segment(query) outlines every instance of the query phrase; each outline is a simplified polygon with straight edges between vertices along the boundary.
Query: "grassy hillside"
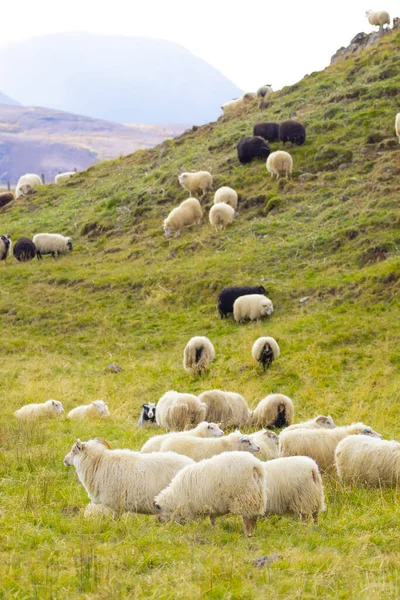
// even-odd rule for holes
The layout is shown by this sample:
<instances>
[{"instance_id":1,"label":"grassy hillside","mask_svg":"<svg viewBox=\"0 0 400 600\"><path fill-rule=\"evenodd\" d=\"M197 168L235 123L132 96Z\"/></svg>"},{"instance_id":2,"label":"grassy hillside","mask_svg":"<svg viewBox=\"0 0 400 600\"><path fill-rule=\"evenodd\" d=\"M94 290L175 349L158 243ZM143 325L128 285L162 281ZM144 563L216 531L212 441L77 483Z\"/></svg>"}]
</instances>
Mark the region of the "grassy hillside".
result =
<instances>
[{"instance_id":1,"label":"grassy hillside","mask_svg":"<svg viewBox=\"0 0 400 600\"><path fill-rule=\"evenodd\" d=\"M62 187L46 186L36 198L17 202L1 211L1 229L15 238L48 230L62 232L74 237L74 252L58 261L1 264L0 310L3 326L2 343L0 449L0 597L48 599L203 598L258 599L272 595L279 598L398 598L400 594L398 563L399 491L342 487L334 478L325 477L327 508L318 525L305 525L288 516L261 521L252 540L243 538L238 517L221 518L213 529L207 521L184 526L159 524L153 517L129 515L117 520L84 521L81 510L89 501L73 470L63 466L62 459L78 436L83 440L98 434L116 447L138 448L154 431L135 429L142 402L156 400L169 388L193 393L215 387L240 392L252 407L270 392L283 392L294 399L297 421L320 413L331 414L339 425L362 419L389 439L400 437L398 406L400 379L399 145L393 131L400 90L400 34L391 34L371 49L304 78L300 83L273 95L268 110L246 109L235 117L226 117L145 152L95 166ZM178 169L211 169L217 186L230 185L240 192L240 216L225 233L214 233L205 217L203 225L185 232L180 239L168 241L162 235L161 222L171 208L187 197L177 182ZM270 180L263 162L239 166L234 145L259 120L283 120L292 115L307 125L307 144L290 150L294 160L294 177L290 182ZM275 306L273 317L258 324L236 325L232 319L219 321L215 297L225 285L263 282ZM108 400L113 417L105 423L16 423L12 412L24 403L60 399L67 410L100 397ZM209 372L200 379L190 379L181 366L183 347L192 335L209 335L218 354ZM265 375L252 363L251 346L260 333L277 338L282 356ZM270 568L256 569L250 560L278 551L283 557ZM124 369L119 375L104 374L105 366L115 361Z\"/></svg>"}]
</instances>

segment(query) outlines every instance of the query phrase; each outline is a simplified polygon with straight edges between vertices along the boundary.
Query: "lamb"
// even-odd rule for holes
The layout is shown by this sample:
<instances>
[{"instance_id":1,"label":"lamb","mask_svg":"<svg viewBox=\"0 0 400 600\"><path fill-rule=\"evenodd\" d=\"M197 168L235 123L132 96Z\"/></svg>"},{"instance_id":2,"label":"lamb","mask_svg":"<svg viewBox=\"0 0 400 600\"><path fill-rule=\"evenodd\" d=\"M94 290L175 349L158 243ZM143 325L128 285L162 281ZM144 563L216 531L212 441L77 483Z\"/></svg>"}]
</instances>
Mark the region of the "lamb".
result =
<instances>
[{"instance_id":1,"label":"lamb","mask_svg":"<svg viewBox=\"0 0 400 600\"><path fill-rule=\"evenodd\" d=\"M39 189L42 184L42 180L38 175L34 174L27 174L20 177L17 184L15 192L16 198L27 195L34 192Z\"/></svg>"},{"instance_id":2,"label":"lamb","mask_svg":"<svg viewBox=\"0 0 400 600\"><path fill-rule=\"evenodd\" d=\"M365 14L368 19L369 23L374 26L378 26L383 29L384 24L390 25L390 14L386 11L378 11L368 10Z\"/></svg>"},{"instance_id":3,"label":"lamb","mask_svg":"<svg viewBox=\"0 0 400 600\"><path fill-rule=\"evenodd\" d=\"M277 180L281 175L285 175L286 179L292 174L293 164L293 160L290 154L284 151L275 151L269 155L266 163L266 167L272 178L276 175Z\"/></svg>"},{"instance_id":4,"label":"lamb","mask_svg":"<svg viewBox=\"0 0 400 600\"><path fill-rule=\"evenodd\" d=\"M171 390L164 394L160 399L157 405L156 414L156 422L160 427L164 427L167 431L183 431L189 426L195 426L206 420L206 413L207 409L206 405L200 402L197 396L190 394L179 393Z\"/></svg>"},{"instance_id":5,"label":"lamb","mask_svg":"<svg viewBox=\"0 0 400 600\"><path fill-rule=\"evenodd\" d=\"M270 149L268 144L262 137L256 136L248 136L241 139L237 145L237 150L238 158L241 164L245 164L250 163L253 159L262 158L264 159L268 157L270 153Z\"/></svg>"},{"instance_id":6,"label":"lamb","mask_svg":"<svg viewBox=\"0 0 400 600\"><path fill-rule=\"evenodd\" d=\"M195 336L189 340L184 350L183 359L183 366L185 371L193 375L200 375L208 368L210 363L215 359L215 350L213 345L207 337L201 336Z\"/></svg>"},{"instance_id":7,"label":"lamb","mask_svg":"<svg viewBox=\"0 0 400 600\"><path fill-rule=\"evenodd\" d=\"M18 410L13 413L19 419L27 420L41 418L52 418L61 416L64 412L62 402L51 399L43 403L34 403L26 405L22 407Z\"/></svg>"},{"instance_id":8,"label":"lamb","mask_svg":"<svg viewBox=\"0 0 400 600\"><path fill-rule=\"evenodd\" d=\"M153 424L156 420L156 403L144 403L142 406L142 410L139 419L138 423L138 427L140 428L149 423Z\"/></svg>"},{"instance_id":9,"label":"lamb","mask_svg":"<svg viewBox=\"0 0 400 600\"><path fill-rule=\"evenodd\" d=\"M288 426L292 423L294 415L294 406L292 401L289 397L282 394L271 394L262 399L253 412L252 417L252 421L254 425L258 426L279 428Z\"/></svg>"},{"instance_id":10,"label":"lamb","mask_svg":"<svg viewBox=\"0 0 400 600\"><path fill-rule=\"evenodd\" d=\"M235 300L241 296L249 295L254 294L266 294L267 292L265 288L261 285L259 286L243 286L231 287L223 289L220 293L218 297L218 309L221 319L225 317L230 313L233 313L233 307Z\"/></svg>"},{"instance_id":11,"label":"lamb","mask_svg":"<svg viewBox=\"0 0 400 600\"><path fill-rule=\"evenodd\" d=\"M11 237L8 233L4 235L0 235L0 260L6 260L8 255L10 255L12 246Z\"/></svg>"},{"instance_id":12,"label":"lamb","mask_svg":"<svg viewBox=\"0 0 400 600\"><path fill-rule=\"evenodd\" d=\"M199 201L194 198L189 198L181 203L180 205L172 210L164 221L163 226L165 234L165 237L170 238L174 232L176 238L180 235L183 227L198 224L201 222L203 212Z\"/></svg>"},{"instance_id":13,"label":"lamb","mask_svg":"<svg viewBox=\"0 0 400 600\"><path fill-rule=\"evenodd\" d=\"M217 424L205 421L198 424L195 428L181 432L177 432L159 435L151 437L141 448L141 452L147 453L159 451L164 441L171 438L175 438L177 436L191 436L204 438L213 437L221 437L224 433Z\"/></svg>"},{"instance_id":14,"label":"lamb","mask_svg":"<svg viewBox=\"0 0 400 600\"><path fill-rule=\"evenodd\" d=\"M400 142L400 113L397 113L395 120L395 128L396 134L398 138L399 144Z\"/></svg>"},{"instance_id":15,"label":"lamb","mask_svg":"<svg viewBox=\"0 0 400 600\"><path fill-rule=\"evenodd\" d=\"M396 441L389 441L368 437L364 435L348 436L337 445L335 453L335 462L338 475L340 480L347 483L363 483L371 486L392 485L398 485L400 481L400 443Z\"/></svg>"},{"instance_id":16,"label":"lamb","mask_svg":"<svg viewBox=\"0 0 400 600\"><path fill-rule=\"evenodd\" d=\"M29 238L25 237L20 237L17 241L14 246L13 251L14 256L18 261L23 262L31 260L35 257L36 251L36 247L34 243Z\"/></svg>"},{"instance_id":17,"label":"lamb","mask_svg":"<svg viewBox=\"0 0 400 600\"><path fill-rule=\"evenodd\" d=\"M82 405L75 408L70 411L67 416L70 419L99 418L105 418L111 416L108 408L108 404L101 400L97 400L88 405Z\"/></svg>"},{"instance_id":18,"label":"lamb","mask_svg":"<svg viewBox=\"0 0 400 600\"><path fill-rule=\"evenodd\" d=\"M11 192L2 192L4 193L0 193L0 208L4 207L5 206L14 200L14 194Z\"/></svg>"},{"instance_id":19,"label":"lamb","mask_svg":"<svg viewBox=\"0 0 400 600\"><path fill-rule=\"evenodd\" d=\"M214 204L223 203L230 205L233 209L237 210L238 200L238 196L237 192L233 189L227 186L222 187L217 189L214 196Z\"/></svg>"},{"instance_id":20,"label":"lamb","mask_svg":"<svg viewBox=\"0 0 400 600\"><path fill-rule=\"evenodd\" d=\"M333 418L330 416L318 415L316 418L303 422L291 425L284 430L303 429L308 429L321 428L332 429L336 427Z\"/></svg>"},{"instance_id":21,"label":"lamb","mask_svg":"<svg viewBox=\"0 0 400 600\"><path fill-rule=\"evenodd\" d=\"M51 254L54 259L56 255L66 254L73 249L72 242L70 237L64 237L63 235L50 233L42 233L34 235L33 242L36 247L37 260L42 260L42 255Z\"/></svg>"},{"instance_id":22,"label":"lamb","mask_svg":"<svg viewBox=\"0 0 400 600\"><path fill-rule=\"evenodd\" d=\"M98 438L82 442L78 439L64 459L65 466L74 466L80 481L85 488L92 505L102 505L118 513L126 511L147 514L155 514L153 503L154 496L161 492L181 469L194 463L190 458L171 453L154 453L150 455L125 449L119 449L111 450L108 443Z\"/></svg>"},{"instance_id":23,"label":"lamb","mask_svg":"<svg viewBox=\"0 0 400 600\"><path fill-rule=\"evenodd\" d=\"M279 135L280 126L278 123L272 122L266 122L264 123L255 123L253 130L253 136L257 136L261 137L270 143L280 141L280 133Z\"/></svg>"},{"instance_id":24,"label":"lamb","mask_svg":"<svg viewBox=\"0 0 400 600\"><path fill-rule=\"evenodd\" d=\"M255 342L252 348L252 355L254 359L262 364L264 371L269 367L271 363L279 357L280 353L280 349L278 344L274 338L270 337L259 337Z\"/></svg>"},{"instance_id":25,"label":"lamb","mask_svg":"<svg viewBox=\"0 0 400 600\"><path fill-rule=\"evenodd\" d=\"M70 172L68 172L60 173L55 176L55 184L60 184L66 181L75 175L76 175L76 172L74 171Z\"/></svg>"},{"instance_id":26,"label":"lamb","mask_svg":"<svg viewBox=\"0 0 400 600\"><path fill-rule=\"evenodd\" d=\"M199 171L197 172L185 172L180 175L178 179L181 186L189 192L191 197L192 192L201 191L203 197L207 190L212 188L213 182L213 178L211 174L207 171Z\"/></svg>"},{"instance_id":27,"label":"lamb","mask_svg":"<svg viewBox=\"0 0 400 600\"><path fill-rule=\"evenodd\" d=\"M236 322L241 323L247 319L252 321L259 320L264 316L270 316L274 310L273 305L271 300L265 296L260 294L251 294L249 295L241 296L235 300L233 307L233 314Z\"/></svg>"},{"instance_id":28,"label":"lamb","mask_svg":"<svg viewBox=\"0 0 400 600\"><path fill-rule=\"evenodd\" d=\"M279 133L280 131L280 138L284 145L287 142L291 142L291 144L299 145L303 145L305 141L306 137L306 131L304 126L300 123L296 121L292 120L288 120L281 123Z\"/></svg>"},{"instance_id":29,"label":"lamb","mask_svg":"<svg viewBox=\"0 0 400 600\"><path fill-rule=\"evenodd\" d=\"M279 439L277 435L273 432L267 429L264 429L249 435L250 439L251 439L260 447L260 451L257 454L257 458L261 460L266 461L278 458L279 449L278 448L279 443Z\"/></svg>"},{"instance_id":30,"label":"lamb","mask_svg":"<svg viewBox=\"0 0 400 600\"><path fill-rule=\"evenodd\" d=\"M161 444L161 452L172 451L189 457L197 462L225 452L236 451L242 451L256 453L260 451L260 447L256 443L249 435L243 435L239 430L218 438L202 438L184 435L186 436L168 438Z\"/></svg>"},{"instance_id":31,"label":"lamb","mask_svg":"<svg viewBox=\"0 0 400 600\"><path fill-rule=\"evenodd\" d=\"M240 394L231 392L222 391L217 389L203 392L199 395L199 400L207 406L207 420L214 421L220 423L222 427L241 427L247 424L251 418L251 413L246 401Z\"/></svg>"},{"instance_id":32,"label":"lamb","mask_svg":"<svg viewBox=\"0 0 400 600\"><path fill-rule=\"evenodd\" d=\"M230 205L223 203L219 203L213 205L210 210L209 215L209 220L211 225L215 227L216 230L221 230L225 229L228 225L232 223L235 217L235 211Z\"/></svg>"},{"instance_id":33,"label":"lamb","mask_svg":"<svg viewBox=\"0 0 400 600\"><path fill-rule=\"evenodd\" d=\"M289 513L296 513L303 521L312 516L314 522L318 522L319 513L325 510L324 493L321 475L315 461L307 457L299 456L298 457L278 458L262 463L265 476L266 496L266 505L265 516Z\"/></svg>"},{"instance_id":34,"label":"lamb","mask_svg":"<svg viewBox=\"0 0 400 600\"><path fill-rule=\"evenodd\" d=\"M227 452L190 466L182 470L172 481L169 486L156 496L154 503L160 522L173 520L181 524L207 516L214 522L216 517L228 514L242 515L244 524L244 533L250 537L258 517L264 514L266 505L265 488L265 478L263 466L255 457L247 453Z\"/></svg>"},{"instance_id":35,"label":"lamb","mask_svg":"<svg viewBox=\"0 0 400 600\"><path fill-rule=\"evenodd\" d=\"M279 440L279 448L280 456L308 456L316 461L320 469L326 471L332 471L334 468L334 456L335 450L340 441L348 436L357 435L365 435L380 439L381 435L362 423L356 423L351 425L332 429L326 429L322 428L314 429L305 429L285 430L280 433Z\"/></svg>"}]
</instances>

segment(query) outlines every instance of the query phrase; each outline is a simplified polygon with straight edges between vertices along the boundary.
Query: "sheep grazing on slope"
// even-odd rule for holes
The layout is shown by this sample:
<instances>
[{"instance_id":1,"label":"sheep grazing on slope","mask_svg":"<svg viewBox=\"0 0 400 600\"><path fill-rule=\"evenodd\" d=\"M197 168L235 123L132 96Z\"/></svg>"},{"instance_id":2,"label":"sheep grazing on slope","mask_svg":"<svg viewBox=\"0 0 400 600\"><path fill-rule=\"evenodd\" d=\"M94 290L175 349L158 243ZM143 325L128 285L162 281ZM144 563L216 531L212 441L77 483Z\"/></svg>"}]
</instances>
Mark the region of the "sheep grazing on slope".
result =
<instances>
[{"instance_id":1,"label":"sheep grazing on slope","mask_svg":"<svg viewBox=\"0 0 400 600\"><path fill-rule=\"evenodd\" d=\"M284 151L275 151L269 155L266 164L266 168L273 178L275 175L277 179L283 174L286 178L292 174L293 164L293 160L290 154Z\"/></svg>"},{"instance_id":2,"label":"sheep grazing on slope","mask_svg":"<svg viewBox=\"0 0 400 600\"><path fill-rule=\"evenodd\" d=\"M209 516L213 524L216 517L228 514L235 514L243 517L245 535L251 536L258 517L264 514L266 505L265 480L263 465L253 456L247 453L227 452L200 462L184 469L172 480L171 484L156 497L154 504L159 520L163 522L173 520L181 524L204 517Z\"/></svg>"},{"instance_id":3,"label":"sheep grazing on slope","mask_svg":"<svg viewBox=\"0 0 400 600\"><path fill-rule=\"evenodd\" d=\"M209 215L209 220L211 225L217 230L221 230L225 229L228 225L232 223L235 217L235 211L230 205L223 203L219 203L213 205L210 210Z\"/></svg>"},{"instance_id":4,"label":"sheep grazing on slope","mask_svg":"<svg viewBox=\"0 0 400 600\"><path fill-rule=\"evenodd\" d=\"M70 172L68 172L60 173L55 176L55 184L60 184L68 180L75 175L76 175L76 172L74 171Z\"/></svg>"},{"instance_id":5,"label":"sheep grazing on slope","mask_svg":"<svg viewBox=\"0 0 400 600\"><path fill-rule=\"evenodd\" d=\"M225 452L234 451L241 451L255 453L259 452L260 448L256 442L248 435L243 435L240 431L236 431L224 436L217 438L202 438L190 436L175 437L169 438L162 443L161 448L161 452L172 451L187 456L197 462Z\"/></svg>"},{"instance_id":6,"label":"sheep grazing on slope","mask_svg":"<svg viewBox=\"0 0 400 600\"><path fill-rule=\"evenodd\" d=\"M162 396L157 404L156 413L156 422L160 427L164 427L167 431L182 431L191 426L193 427L206 420L206 413L207 409L206 405L200 402L197 396L190 394L179 393L171 390L166 393Z\"/></svg>"},{"instance_id":7,"label":"sheep grazing on slope","mask_svg":"<svg viewBox=\"0 0 400 600\"><path fill-rule=\"evenodd\" d=\"M398 485L400 481L400 443L396 441L389 441L368 437L364 435L357 435L345 438L338 444L335 453L335 460L337 472L341 481L348 483L360 483L372 486L391 485Z\"/></svg>"},{"instance_id":8,"label":"sheep grazing on slope","mask_svg":"<svg viewBox=\"0 0 400 600\"><path fill-rule=\"evenodd\" d=\"M233 313L233 307L235 300L241 296L249 295L254 294L261 294L263 295L267 293L266 289L262 285L258 286L241 286L225 288L225 289L221 291L218 297L218 309L221 319L228 316L228 314Z\"/></svg>"},{"instance_id":9,"label":"sheep grazing on slope","mask_svg":"<svg viewBox=\"0 0 400 600\"><path fill-rule=\"evenodd\" d=\"M207 420L214 421L220 423L222 427L241 427L247 424L251 418L251 413L246 401L240 394L218 390L203 391L199 396L199 400L207 406Z\"/></svg>"},{"instance_id":10,"label":"sheep grazing on slope","mask_svg":"<svg viewBox=\"0 0 400 600\"><path fill-rule=\"evenodd\" d=\"M330 416L318 415L316 418L303 422L291 425L285 429L287 430L300 429L308 429L321 428L332 429L336 427L333 418Z\"/></svg>"},{"instance_id":11,"label":"sheep grazing on slope","mask_svg":"<svg viewBox=\"0 0 400 600\"><path fill-rule=\"evenodd\" d=\"M256 94L258 98L264 98L273 92L272 86L269 84L264 84L266 85L259 87L256 93Z\"/></svg>"},{"instance_id":12,"label":"sheep grazing on slope","mask_svg":"<svg viewBox=\"0 0 400 600\"><path fill-rule=\"evenodd\" d=\"M200 375L208 368L210 363L215 359L215 350L213 345L207 337L201 336L195 336L189 340L184 350L183 357L183 366L185 371L193 375Z\"/></svg>"},{"instance_id":13,"label":"sheep grazing on slope","mask_svg":"<svg viewBox=\"0 0 400 600\"><path fill-rule=\"evenodd\" d=\"M14 256L18 261L23 262L31 260L35 257L36 252L36 248L34 243L29 238L25 237L20 237L17 241L14 246L13 251Z\"/></svg>"},{"instance_id":14,"label":"sheep grazing on slope","mask_svg":"<svg viewBox=\"0 0 400 600\"><path fill-rule=\"evenodd\" d=\"M270 149L268 144L262 137L256 136L248 136L241 139L237 145L237 150L238 158L241 164L245 164L249 163L254 159L264 159L268 157L270 153Z\"/></svg>"},{"instance_id":15,"label":"sheep grazing on slope","mask_svg":"<svg viewBox=\"0 0 400 600\"><path fill-rule=\"evenodd\" d=\"M382 437L369 427L360 422L349 426L339 427L332 429L319 428L315 429L305 429L285 430L280 433L279 440L279 446L280 456L308 456L316 461L320 469L329 471L334 469L334 458L335 450L340 441L348 436L355 435L365 435L380 439Z\"/></svg>"},{"instance_id":16,"label":"sheep grazing on slope","mask_svg":"<svg viewBox=\"0 0 400 600\"><path fill-rule=\"evenodd\" d=\"M389 26L390 24L390 14L386 11L378 11L368 10L365 14L368 19L369 23L374 26L377 26L383 29L383 27L385 24Z\"/></svg>"},{"instance_id":17,"label":"sheep grazing on slope","mask_svg":"<svg viewBox=\"0 0 400 600\"><path fill-rule=\"evenodd\" d=\"M280 353L280 349L278 344L274 338L270 337L259 337L255 342L252 348L252 355L254 359L262 364L264 371L269 367L271 363L279 357Z\"/></svg>"},{"instance_id":18,"label":"sheep grazing on slope","mask_svg":"<svg viewBox=\"0 0 400 600\"><path fill-rule=\"evenodd\" d=\"M83 443L79 439L64 459L64 465L69 466L74 466L80 481L85 488L92 504L105 506L119 513L127 511L145 514L155 514L153 501L155 496L168 485L176 474L183 468L194 463L190 458L172 453L154 453L150 455L125 449L110 450L108 443L96 438Z\"/></svg>"},{"instance_id":19,"label":"sheep grazing on slope","mask_svg":"<svg viewBox=\"0 0 400 600\"><path fill-rule=\"evenodd\" d=\"M82 405L77 407L73 409L68 413L67 417L71 419L98 418L105 418L111 416L108 408L108 404L101 400L97 400L88 405Z\"/></svg>"},{"instance_id":20,"label":"sheep grazing on slope","mask_svg":"<svg viewBox=\"0 0 400 600\"><path fill-rule=\"evenodd\" d=\"M221 437L224 433L217 424L205 421L200 423L194 429L154 436L149 439L141 448L141 452L148 453L158 451L160 450L163 443L168 439L174 438L177 436L191 436L204 438Z\"/></svg>"},{"instance_id":21,"label":"sheep grazing on slope","mask_svg":"<svg viewBox=\"0 0 400 600\"><path fill-rule=\"evenodd\" d=\"M41 178L35 174L25 174L27 175L21 176L17 184L15 192L16 198L27 195L36 191L42 184Z\"/></svg>"},{"instance_id":22,"label":"sheep grazing on slope","mask_svg":"<svg viewBox=\"0 0 400 600\"><path fill-rule=\"evenodd\" d=\"M203 212L200 203L196 198L189 198L181 203L180 205L172 210L164 221L163 226L165 234L165 237L170 238L174 233L176 237L180 236L182 230L185 226L189 226L201 223Z\"/></svg>"},{"instance_id":23,"label":"sheep grazing on slope","mask_svg":"<svg viewBox=\"0 0 400 600\"><path fill-rule=\"evenodd\" d=\"M282 394L271 394L259 402L252 415L252 421L255 426L280 428L288 426L292 423L294 415L294 406L292 400L288 397Z\"/></svg>"},{"instance_id":24,"label":"sheep grazing on slope","mask_svg":"<svg viewBox=\"0 0 400 600\"><path fill-rule=\"evenodd\" d=\"M252 320L250 321L259 320L265 316L270 316L274 310L273 305L271 300L265 296L260 294L251 294L249 295L241 296L235 300L233 307L233 314L236 322L241 323L246 320Z\"/></svg>"},{"instance_id":25,"label":"sheep grazing on slope","mask_svg":"<svg viewBox=\"0 0 400 600\"><path fill-rule=\"evenodd\" d=\"M8 233L4 235L0 235L0 261L2 260L6 260L9 255L10 255L12 246L11 237Z\"/></svg>"},{"instance_id":26,"label":"sheep grazing on slope","mask_svg":"<svg viewBox=\"0 0 400 600\"><path fill-rule=\"evenodd\" d=\"M2 192L4 193L0 193L0 208L4 207L5 206L14 200L14 194L11 192Z\"/></svg>"},{"instance_id":27,"label":"sheep grazing on slope","mask_svg":"<svg viewBox=\"0 0 400 600\"><path fill-rule=\"evenodd\" d=\"M64 409L62 403L55 400L51 399L43 403L34 403L26 405L13 413L19 419L23 419L25 420L55 417L59 417L64 413Z\"/></svg>"},{"instance_id":28,"label":"sheep grazing on slope","mask_svg":"<svg viewBox=\"0 0 400 600\"><path fill-rule=\"evenodd\" d=\"M211 174L207 171L199 171L197 172L186 172L182 173L179 177L179 182L182 187L187 190L191 194L197 191L201 191L203 197L207 190L212 188L213 183L213 179Z\"/></svg>"},{"instance_id":29,"label":"sheep grazing on slope","mask_svg":"<svg viewBox=\"0 0 400 600\"><path fill-rule=\"evenodd\" d=\"M141 413L138 422L138 428L142 427L147 424L152 424L156 422L156 403L143 403Z\"/></svg>"},{"instance_id":30,"label":"sheep grazing on slope","mask_svg":"<svg viewBox=\"0 0 400 600\"><path fill-rule=\"evenodd\" d=\"M296 121L292 120L288 120L281 123L280 128L280 138L283 143L289 142L296 145L303 145L306 139L306 131L304 126L300 123Z\"/></svg>"},{"instance_id":31,"label":"sheep grazing on slope","mask_svg":"<svg viewBox=\"0 0 400 600\"><path fill-rule=\"evenodd\" d=\"M65 237L59 234L45 233L35 234L33 241L36 247L37 260L42 260L42 255L51 254L54 259L56 255L65 254L73 250L71 237Z\"/></svg>"},{"instance_id":32,"label":"sheep grazing on slope","mask_svg":"<svg viewBox=\"0 0 400 600\"><path fill-rule=\"evenodd\" d=\"M257 136L261 137L270 143L280 141L280 133L279 135L280 126L278 123L272 122L263 122L261 123L255 123L253 130L253 136Z\"/></svg>"},{"instance_id":33,"label":"sheep grazing on slope","mask_svg":"<svg viewBox=\"0 0 400 600\"><path fill-rule=\"evenodd\" d=\"M399 144L400 142L400 113L397 113L395 120L395 128L396 134L398 138Z\"/></svg>"},{"instance_id":34,"label":"sheep grazing on slope","mask_svg":"<svg viewBox=\"0 0 400 600\"><path fill-rule=\"evenodd\" d=\"M250 92L246 92L240 97L230 101L221 106L221 108L223 111L224 115L236 112L240 108L252 102L256 99L256 93Z\"/></svg>"},{"instance_id":35,"label":"sheep grazing on slope","mask_svg":"<svg viewBox=\"0 0 400 600\"><path fill-rule=\"evenodd\" d=\"M233 209L237 210L238 200L238 196L237 192L233 189L227 186L223 186L216 191L214 195L214 204L223 203L230 205Z\"/></svg>"},{"instance_id":36,"label":"sheep grazing on slope","mask_svg":"<svg viewBox=\"0 0 400 600\"><path fill-rule=\"evenodd\" d=\"M260 460L266 461L278 458L279 450L279 439L277 435L273 432L267 429L264 429L249 435L250 439L254 441L260 448L260 450L256 457Z\"/></svg>"}]
</instances>

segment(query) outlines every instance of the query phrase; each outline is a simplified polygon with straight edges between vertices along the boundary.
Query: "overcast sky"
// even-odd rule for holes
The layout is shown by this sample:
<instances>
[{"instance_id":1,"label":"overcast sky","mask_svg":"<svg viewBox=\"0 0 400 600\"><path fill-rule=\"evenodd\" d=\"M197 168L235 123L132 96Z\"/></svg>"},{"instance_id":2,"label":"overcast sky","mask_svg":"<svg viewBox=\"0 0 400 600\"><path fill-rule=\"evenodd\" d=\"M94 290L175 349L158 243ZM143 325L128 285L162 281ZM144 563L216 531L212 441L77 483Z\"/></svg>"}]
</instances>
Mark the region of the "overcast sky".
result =
<instances>
[{"instance_id":1,"label":"overcast sky","mask_svg":"<svg viewBox=\"0 0 400 600\"><path fill-rule=\"evenodd\" d=\"M308 1L232 0L204 0L197 2L182 0L73 0L61 4L50 0L21 0L3 3L1 42L11 41L44 34L71 31L83 31L97 33L163 38L182 45L214 66L241 88L250 91L265 83L271 84L275 90L299 80L307 73L321 69L328 65L332 54L342 45L348 45L352 37L360 31L373 31L364 14L368 8L388 10L392 18L400 15L400 4L398 0L385 0L384 6L369 6L365 0Z\"/></svg>"}]
</instances>

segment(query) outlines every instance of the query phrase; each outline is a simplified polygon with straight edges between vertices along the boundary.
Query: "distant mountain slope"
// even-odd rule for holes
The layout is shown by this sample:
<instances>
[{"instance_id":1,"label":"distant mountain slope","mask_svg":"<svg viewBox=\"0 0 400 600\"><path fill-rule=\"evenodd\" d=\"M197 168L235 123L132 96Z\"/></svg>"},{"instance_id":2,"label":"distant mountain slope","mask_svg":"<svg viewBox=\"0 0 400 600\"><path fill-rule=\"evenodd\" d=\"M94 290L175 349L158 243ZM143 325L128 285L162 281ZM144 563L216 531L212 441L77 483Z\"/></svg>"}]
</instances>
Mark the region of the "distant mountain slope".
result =
<instances>
[{"instance_id":1,"label":"distant mountain slope","mask_svg":"<svg viewBox=\"0 0 400 600\"><path fill-rule=\"evenodd\" d=\"M0 80L8 90L26 105L46 106L115 121L153 124L174 123L202 124L218 117L222 103L239 95L241 91L216 69L181 46L168 41L141 37L107 36L83 33L63 33L34 38L28 40L0 45Z\"/></svg>"},{"instance_id":2,"label":"distant mountain slope","mask_svg":"<svg viewBox=\"0 0 400 600\"><path fill-rule=\"evenodd\" d=\"M13 98L12 98L9 96L0 91L0 105L9 105L20 106L21 104Z\"/></svg>"}]
</instances>

